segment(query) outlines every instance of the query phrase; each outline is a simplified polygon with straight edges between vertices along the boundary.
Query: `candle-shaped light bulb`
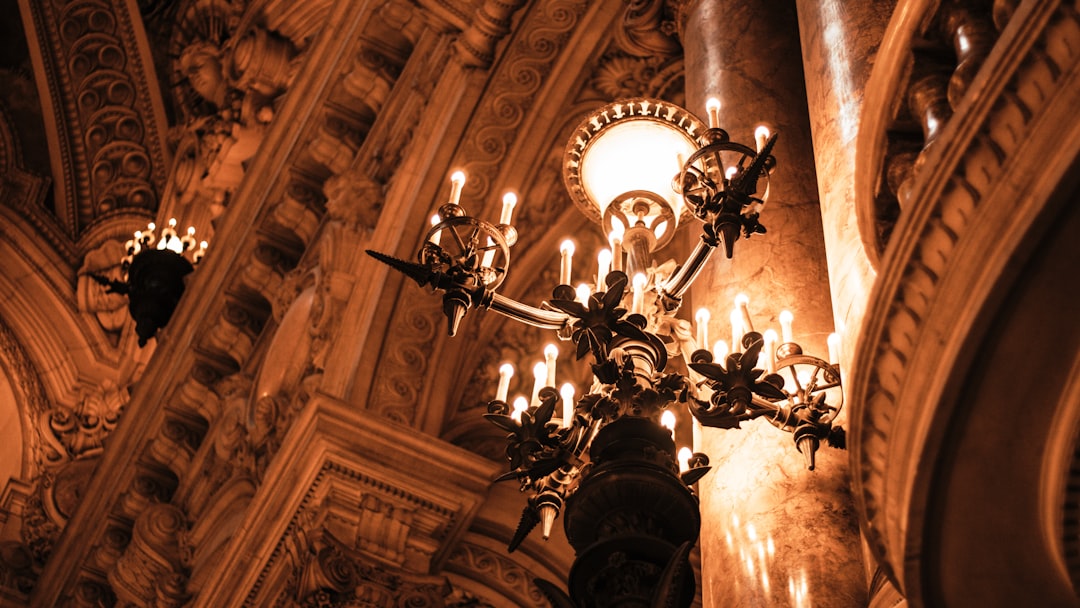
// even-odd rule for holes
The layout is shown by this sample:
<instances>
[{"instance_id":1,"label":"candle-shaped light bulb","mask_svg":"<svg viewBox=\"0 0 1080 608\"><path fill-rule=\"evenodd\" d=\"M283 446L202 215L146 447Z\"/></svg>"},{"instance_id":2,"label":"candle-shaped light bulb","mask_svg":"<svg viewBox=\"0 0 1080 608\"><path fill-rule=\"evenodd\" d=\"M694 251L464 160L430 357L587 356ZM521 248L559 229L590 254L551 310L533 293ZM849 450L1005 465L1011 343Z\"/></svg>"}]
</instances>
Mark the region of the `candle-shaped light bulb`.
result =
<instances>
[{"instance_id":1,"label":"candle-shaped light bulb","mask_svg":"<svg viewBox=\"0 0 1080 608\"><path fill-rule=\"evenodd\" d=\"M730 351L727 343L723 340L717 340L713 345L712 349L713 359L714 362L723 364Z\"/></svg>"},{"instance_id":2,"label":"candle-shaped light bulb","mask_svg":"<svg viewBox=\"0 0 1080 608\"><path fill-rule=\"evenodd\" d=\"M606 248L602 248L597 255L598 267L596 286L597 284L597 290L605 290L605 279L611 268L612 258L612 251Z\"/></svg>"},{"instance_id":3,"label":"candle-shaped light bulb","mask_svg":"<svg viewBox=\"0 0 1080 608\"><path fill-rule=\"evenodd\" d=\"M563 426L571 426L574 415L575 403L575 388L573 384L569 383L564 383L560 388L560 393L562 398L563 408Z\"/></svg>"},{"instance_id":4,"label":"candle-shaped light bulb","mask_svg":"<svg viewBox=\"0 0 1080 608\"><path fill-rule=\"evenodd\" d=\"M464 172L459 170L454 172L451 176L451 191L449 199L449 203L455 205L459 204L461 193L466 180L466 176Z\"/></svg>"},{"instance_id":5,"label":"candle-shaped light bulb","mask_svg":"<svg viewBox=\"0 0 1080 608\"><path fill-rule=\"evenodd\" d=\"M187 230L187 234L190 236L194 236L196 230L194 226L189 226Z\"/></svg>"},{"instance_id":6,"label":"candle-shaped light bulb","mask_svg":"<svg viewBox=\"0 0 1080 608\"><path fill-rule=\"evenodd\" d=\"M436 232L431 235L430 242L434 245L440 245L441 239L441 232ZM437 226L441 221L441 219L437 213L432 215L429 221L431 226Z\"/></svg>"},{"instance_id":7,"label":"candle-shaped light bulb","mask_svg":"<svg viewBox=\"0 0 1080 608\"><path fill-rule=\"evenodd\" d=\"M707 308L703 307L697 310L695 314L695 319L697 327L697 343L699 348L707 348L708 342L708 324L711 317L710 311Z\"/></svg>"},{"instance_id":8,"label":"candle-shaped light bulb","mask_svg":"<svg viewBox=\"0 0 1080 608\"><path fill-rule=\"evenodd\" d=\"M692 456L692 452L690 448L684 446L678 450L678 460L680 473L689 470L689 462Z\"/></svg>"},{"instance_id":9,"label":"candle-shaped light bulb","mask_svg":"<svg viewBox=\"0 0 1080 608\"><path fill-rule=\"evenodd\" d=\"M648 281L647 276L643 273L636 273L632 280L633 293L632 306L632 313L640 314L644 314L644 290Z\"/></svg>"},{"instance_id":10,"label":"candle-shaped light bulb","mask_svg":"<svg viewBox=\"0 0 1080 608\"><path fill-rule=\"evenodd\" d=\"M503 195L502 202L502 208L499 223L503 225L508 225L511 223L512 213L518 201L518 198L516 194L512 192L507 192Z\"/></svg>"},{"instance_id":11,"label":"candle-shaped light bulb","mask_svg":"<svg viewBox=\"0 0 1080 608\"><path fill-rule=\"evenodd\" d=\"M589 299L592 293L591 287L584 283L580 283L575 290L577 301L587 308Z\"/></svg>"},{"instance_id":12,"label":"candle-shaped light bulb","mask_svg":"<svg viewBox=\"0 0 1080 608\"><path fill-rule=\"evenodd\" d=\"M757 152L761 152L765 145L770 135L770 131L768 127L764 125L760 125L755 129L754 134Z\"/></svg>"},{"instance_id":13,"label":"candle-shaped light bulb","mask_svg":"<svg viewBox=\"0 0 1080 608\"><path fill-rule=\"evenodd\" d=\"M525 397L519 396L514 399L511 417L520 423L522 413L528 410L529 404Z\"/></svg>"},{"instance_id":14,"label":"candle-shaped light bulb","mask_svg":"<svg viewBox=\"0 0 1080 608\"><path fill-rule=\"evenodd\" d=\"M841 351L842 339L839 333L831 333L827 339L827 343L829 355L829 363L833 365L838 365L840 361Z\"/></svg>"},{"instance_id":15,"label":"candle-shaped light bulb","mask_svg":"<svg viewBox=\"0 0 1080 608\"><path fill-rule=\"evenodd\" d=\"M781 338L783 343L794 343L793 336L792 326L793 320L793 314L787 310L783 310L779 315L779 320L781 327Z\"/></svg>"},{"instance_id":16,"label":"candle-shaped light bulb","mask_svg":"<svg viewBox=\"0 0 1080 608\"><path fill-rule=\"evenodd\" d=\"M180 255L183 251L183 244L179 238L173 238L170 239L167 243L166 248L171 251Z\"/></svg>"},{"instance_id":17,"label":"candle-shaped light bulb","mask_svg":"<svg viewBox=\"0 0 1080 608\"><path fill-rule=\"evenodd\" d=\"M615 223L615 229L610 232L608 237L612 253L612 271L622 271L622 241L624 229L620 223Z\"/></svg>"},{"instance_id":18,"label":"candle-shaped light bulb","mask_svg":"<svg viewBox=\"0 0 1080 608\"><path fill-rule=\"evenodd\" d=\"M661 426L669 430L673 440L675 437L676 415L670 410L666 410L662 413L660 422Z\"/></svg>"},{"instance_id":19,"label":"candle-shaped light bulb","mask_svg":"<svg viewBox=\"0 0 1080 608\"><path fill-rule=\"evenodd\" d=\"M718 98L710 97L706 103L706 107L708 118L710 128L719 128L719 112L721 104Z\"/></svg>"},{"instance_id":20,"label":"candle-shaped light bulb","mask_svg":"<svg viewBox=\"0 0 1080 608\"><path fill-rule=\"evenodd\" d=\"M764 340L763 352L767 355L766 364L767 371L771 373L776 371L776 351L778 336L774 329L769 329L765 331L763 336Z\"/></svg>"},{"instance_id":21,"label":"candle-shaped light bulb","mask_svg":"<svg viewBox=\"0 0 1080 608\"><path fill-rule=\"evenodd\" d=\"M738 310L732 310L730 317L732 336L731 348L733 352L743 352L742 343L742 339L744 331L742 325L742 317Z\"/></svg>"},{"instance_id":22,"label":"candle-shaped light bulb","mask_svg":"<svg viewBox=\"0 0 1080 608\"><path fill-rule=\"evenodd\" d=\"M535 364L533 370L534 382L531 401L531 405L535 407L539 405L539 391L546 385L547 375L547 366L545 362L542 361Z\"/></svg>"},{"instance_id":23,"label":"candle-shaped light bulb","mask_svg":"<svg viewBox=\"0 0 1080 608\"><path fill-rule=\"evenodd\" d=\"M505 402L507 398L510 381L514 374L514 367L509 363L503 363L499 369L499 379L495 399L496 400Z\"/></svg>"},{"instance_id":24,"label":"candle-shaped light bulb","mask_svg":"<svg viewBox=\"0 0 1080 608\"><path fill-rule=\"evenodd\" d=\"M546 386L554 387L555 385L556 362L559 351L558 347L554 344L549 343L545 346L544 351L546 371Z\"/></svg>"},{"instance_id":25,"label":"candle-shaped light bulb","mask_svg":"<svg viewBox=\"0 0 1080 608\"><path fill-rule=\"evenodd\" d=\"M170 218L168 221L168 228L173 229L174 229L177 224L177 222L176 218Z\"/></svg>"},{"instance_id":26,"label":"candle-shaped light bulb","mask_svg":"<svg viewBox=\"0 0 1080 608\"><path fill-rule=\"evenodd\" d=\"M147 231L153 233L156 229L156 225L154 222L150 222L147 226Z\"/></svg>"},{"instance_id":27,"label":"candle-shaped light bulb","mask_svg":"<svg viewBox=\"0 0 1080 608\"><path fill-rule=\"evenodd\" d=\"M735 308L740 314L742 328L744 333L753 331L753 326L748 307L749 299L747 295L743 293L738 293L735 298Z\"/></svg>"},{"instance_id":28,"label":"candle-shaped light bulb","mask_svg":"<svg viewBox=\"0 0 1080 608\"><path fill-rule=\"evenodd\" d=\"M729 166L725 172L725 176L729 181L735 176L738 171L738 166Z\"/></svg>"},{"instance_id":29,"label":"candle-shaped light bulb","mask_svg":"<svg viewBox=\"0 0 1080 608\"><path fill-rule=\"evenodd\" d=\"M561 285L569 285L571 279L572 259L575 249L574 242L566 238L560 245L561 264L560 265L560 278L559 280Z\"/></svg>"}]
</instances>

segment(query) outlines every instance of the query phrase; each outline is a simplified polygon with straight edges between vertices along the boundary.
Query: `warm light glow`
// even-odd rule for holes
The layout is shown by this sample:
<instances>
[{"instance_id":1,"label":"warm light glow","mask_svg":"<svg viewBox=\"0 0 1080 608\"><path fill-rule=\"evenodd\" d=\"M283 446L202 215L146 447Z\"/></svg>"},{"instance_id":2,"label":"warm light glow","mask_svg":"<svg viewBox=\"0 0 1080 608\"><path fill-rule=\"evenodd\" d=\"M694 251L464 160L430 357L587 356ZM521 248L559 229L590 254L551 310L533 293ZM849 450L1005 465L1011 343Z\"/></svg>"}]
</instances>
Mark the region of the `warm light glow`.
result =
<instances>
[{"instance_id":1,"label":"warm light glow","mask_svg":"<svg viewBox=\"0 0 1080 608\"><path fill-rule=\"evenodd\" d=\"M760 152L764 147L771 133L768 127L764 125L759 125L754 132L755 142L757 151Z\"/></svg>"},{"instance_id":2,"label":"warm light glow","mask_svg":"<svg viewBox=\"0 0 1080 608\"><path fill-rule=\"evenodd\" d=\"M511 222L512 213L518 201L518 198L516 194L508 191L503 196L502 201L503 205L500 217L499 223L503 225L509 225Z\"/></svg>"},{"instance_id":3,"label":"warm light glow","mask_svg":"<svg viewBox=\"0 0 1080 608\"><path fill-rule=\"evenodd\" d=\"M793 321L793 314L787 310L783 310L779 315L779 321L781 325L781 336L783 343L790 343L794 342L792 325Z\"/></svg>"},{"instance_id":4,"label":"warm light glow","mask_svg":"<svg viewBox=\"0 0 1080 608\"><path fill-rule=\"evenodd\" d=\"M531 401L531 405L535 407L539 405L539 399L538 392L546 385L547 373L547 364L542 361L535 364L533 369L534 383Z\"/></svg>"},{"instance_id":5,"label":"warm light glow","mask_svg":"<svg viewBox=\"0 0 1080 608\"><path fill-rule=\"evenodd\" d=\"M499 401L506 401L510 381L514 374L514 367L509 363L503 363L499 369L499 379L495 399Z\"/></svg>"},{"instance_id":6,"label":"warm light glow","mask_svg":"<svg viewBox=\"0 0 1080 608\"><path fill-rule=\"evenodd\" d=\"M580 168L581 181L584 191L601 215L615 199L633 190L646 190L667 201L678 218L682 208L681 196L672 189L673 177L680 172L679 155L686 159L696 151L697 145L689 136L673 125L656 120L645 118L640 120L627 120L613 124L602 131L590 142L582 157Z\"/></svg>"},{"instance_id":7,"label":"warm light glow","mask_svg":"<svg viewBox=\"0 0 1080 608\"><path fill-rule=\"evenodd\" d=\"M735 298L735 309L739 314L740 316L742 332L745 333L753 331L753 326L748 307L749 299L747 295L743 293L738 293Z\"/></svg>"},{"instance_id":8,"label":"warm light glow","mask_svg":"<svg viewBox=\"0 0 1080 608\"><path fill-rule=\"evenodd\" d=\"M588 301L592 291L589 285L581 282L576 288L576 299L584 306L588 307Z\"/></svg>"},{"instance_id":9,"label":"warm light glow","mask_svg":"<svg viewBox=\"0 0 1080 608\"><path fill-rule=\"evenodd\" d=\"M603 290L605 285L604 280L607 275L610 271L612 259L612 251L606 248L599 250L598 257L597 290Z\"/></svg>"},{"instance_id":10,"label":"warm light glow","mask_svg":"<svg viewBox=\"0 0 1080 608\"><path fill-rule=\"evenodd\" d=\"M571 280L572 258L575 251L575 247L573 241L566 239L560 245L560 253L561 257L560 270L560 284L565 285L569 285Z\"/></svg>"},{"instance_id":11,"label":"warm light glow","mask_svg":"<svg viewBox=\"0 0 1080 608\"><path fill-rule=\"evenodd\" d=\"M467 177L464 172L459 170L454 172L451 176L451 191L449 199L450 203L455 205L459 204L460 196Z\"/></svg>"},{"instance_id":12,"label":"warm light glow","mask_svg":"<svg viewBox=\"0 0 1080 608\"><path fill-rule=\"evenodd\" d=\"M743 352L742 344L742 340L744 329L742 326L742 316L738 310L733 310L730 315L730 321L732 333L732 338L731 347L734 352Z\"/></svg>"},{"instance_id":13,"label":"warm light glow","mask_svg":"<svg viewBox=\"0 0 1080 608\"><path fill-rule=\"evenodd\" d=\"M675 414L671 410L666 410L662 413L660 425L669 430L673 439L675 434L676 418Z\"/></svg>"},{"instance_id":14,"label":"warm light glow","mask_svg":"<svg viewBox=\"0 0 1080 608\"><path fill-rule=\"evenodd\" d=\"M545 365L545 372L546 386L555 386L555 382L556 362L559 351L558 347L554 344L547 344L544 349Z\"/></svg>"},{"instance_id":15,"label":"warm light glow","mask_svg":"<svg viewBox=\"0 0 1080 608\"><path fill-rule=\"evenodd\" d=\"M829 363L833 365L838 365L840 362L842 339L839 333L831 333L827 339L827 343L829 355Z\"/></svg>"},{"instance_id":16,"label":"warm light glow","mask_svg":"<svg viewBox=\"0 0 1080 608\"><path fill-rule=\"evenodd\" d=\"M763 335L764 343L763 352L766 356L766 370L771 373L776 371L776 350L778 338L777 333L772 329L767 329Z\"/></svg>"},{"instance_id":17,"label":"warm light glow","mask_svg":"<svg viewBox=\"0 0 1080 608\"><path fill-rule=\"evenodd\" d=\"M713 345L712 351L714 362L723 363L730 351L727 343L723 340L717 340Z\"/></svg>"},{"instance_id":18,"label":"warm light glow","mask_svg":"<svg viewBox=\"0 0 1080 608\"><path fill-rule=\"evenodd\" d=\"M569 383L564 383L560 388L560 393L562 398L563 408L563 426L570 426L574 415L575 399L575 388L573 384Z\"/></svg>"},{"instance_id":19,"label":"warm light glow","mask_svg":"<svg viewBox=\"0 0 1080 608\"><path fill-rule=\"evenodd\" d=\"M711 316L708 309L704 307L697 309L695 315L695 319L697 326L697 343L699 348L706 348L708 343L708 324Z\"/></svg>"},{"instance_id":20,"label":"warm light glow","mask_svg":"<svg viewBox=\"0 0 1080 608\"><path fill-rule=\"evenodd\" d=\"M519 396L515 398L513 405L513 409L510 416L516 421L520 422L522 413L528 410L529 404L525 397Z\"/></svg>"},{"instance_id":21,"label":"warm light glow","mask_svg":"<svg viewBox=\"0 0 1080 608\"><path fill-rule=\"evenodd\" d=\"M430 242L435 245L440 245L441 237L441 232L434 232L430 238ZM435 226L441 222L440 216L436 213L431 216L429 221L431 226Z\"/></svg>"},{"instance_id":22,"label":"warm light glow","mask_svg":"<svg viewBox=\"0 0 1080 608\"><path fill-rule=\"evenodd\" d=\"M690 448L686 447L683 447L679 449L677 457L679 465L680 472L684 472L690 469L689 461L692 456L692 452Z\"/></svg>"},{"instance_id":23,"label":"warm light glow","mask_svg":"<svg viewBox=\"0 0 1080 608\"><path fill-rule=\"evenodd\" d=\"M721 106L719 99L713 97L709 97L706 103L706 107L708 118L710 128L719 128L719 110Z\"/></svg>"},{"instance_id":24,"label":"warm light glow","mask_svg":"<svg viewBox=\"0 0 1080 608\"><path fill-rule=\"evenodd\" d=\"M187 234L190 236L194 235L196 230L194 226L189 226L187 230Z\"/></svg>"},{"instance_id":25,"label":"warm light glow","mask_svg":"<svg viewBox=\"0 0 1080 608\"><path fill-rule=\"evenodd\" d=\"M624 232L624 227L619 223L615 223L615 229L610 232L608 237L612 253L612 271L622 271L622 240Z\"/></svg>"},{"instance_id":26,"label":"warm light glow","mask_svg":"<svg viewBox=\"0 0 1080 608\"><path fill-rule=\"evenodd\" d=\"M737 166L731 166L726 169L725 173L725 177L730 180L734 177L738 170Z\"/></svg>"}]
</instances>

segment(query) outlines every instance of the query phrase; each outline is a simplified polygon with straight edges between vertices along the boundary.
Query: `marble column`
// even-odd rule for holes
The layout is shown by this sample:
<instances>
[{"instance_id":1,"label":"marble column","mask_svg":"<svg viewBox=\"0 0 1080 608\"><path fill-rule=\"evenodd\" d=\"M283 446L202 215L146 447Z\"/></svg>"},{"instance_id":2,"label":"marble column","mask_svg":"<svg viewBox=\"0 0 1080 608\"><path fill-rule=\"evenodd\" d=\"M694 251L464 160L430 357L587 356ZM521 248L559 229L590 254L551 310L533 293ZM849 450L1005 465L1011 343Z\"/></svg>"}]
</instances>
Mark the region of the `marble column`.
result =
<instances>
[{"instance_id":1,"label":"marble column","mask_svg":"<svg viewBox=\"0 0 1080 608\"><path fill-rule=\"evenodd\" d=\"M755 330L779 329L777 318L782 309L794 313L794 337L807 353L826 358L826 338L834 327L795 4L791 1L729 0L691 0L682 6L680 25L685 49L687 106L703 114L707 98L716 97L721 101L720 124L734 140L753 145L753 129L761 123L780 133L774 153L779 164L772 175L769 200L760 217L769 233L737 241L733 260L714 260L693 287L690 305L713 310L710 336L730 334L727 320L737 292L748 295ZM706 606L865 606L866 588L855 509L850 495L847 453L824 447L819 451L817 471L808 471L790 433L782 432L761 419L734 430L704 429L701 446L715 468L699 482L702 518L703 599Z\"/></svg>"}]
</instances>

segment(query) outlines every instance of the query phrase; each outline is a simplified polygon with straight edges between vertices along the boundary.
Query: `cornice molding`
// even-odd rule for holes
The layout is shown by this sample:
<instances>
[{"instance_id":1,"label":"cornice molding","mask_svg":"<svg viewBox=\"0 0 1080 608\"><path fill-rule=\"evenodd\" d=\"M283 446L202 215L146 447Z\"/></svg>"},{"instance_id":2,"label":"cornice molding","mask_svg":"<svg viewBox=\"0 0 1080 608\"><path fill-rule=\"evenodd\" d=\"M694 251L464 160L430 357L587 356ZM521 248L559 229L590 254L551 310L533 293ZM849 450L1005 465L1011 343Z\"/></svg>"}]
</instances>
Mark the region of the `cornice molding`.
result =
<instances>
[{"instance_id":1,"label":"cornice molding","mask_svg":"<svg viewBox=\"0 0 1080 608\"><path fill-rule=\"evenodd\" d=\"M977 313L992 293L996 279L1006 273L1011 258L1078 151L1079 136L1074 111L1080 101L1080 19L1073 8L1059 3L1025 2L1016 11L916 178L912 196L893 234L870 299L849 382L856 407L852 408L850 437L856 499L870 548L893 582L902 589L913 580L906 567L909 551L919 543L922 504L929 469L919 464L933 461L938 449L932 424L952 373L971 355L960 350L975 327Z\"/></svg>"}]
</instances>

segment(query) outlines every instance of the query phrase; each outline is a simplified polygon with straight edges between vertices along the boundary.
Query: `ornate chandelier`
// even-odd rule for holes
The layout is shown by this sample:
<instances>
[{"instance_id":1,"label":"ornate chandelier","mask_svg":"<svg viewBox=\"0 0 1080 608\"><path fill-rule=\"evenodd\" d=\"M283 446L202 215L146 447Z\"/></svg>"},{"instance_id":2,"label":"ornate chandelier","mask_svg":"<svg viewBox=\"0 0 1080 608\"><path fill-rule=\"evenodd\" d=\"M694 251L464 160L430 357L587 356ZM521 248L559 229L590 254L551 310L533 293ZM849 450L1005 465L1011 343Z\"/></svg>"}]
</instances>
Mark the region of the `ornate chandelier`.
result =
<instances>
[{"instance_id":1,"label":"ornate chandelier","mask_svg":"<svg viewBox=\"0 0 1080 608\"><path fill-rule=\"evenodd\" d=\"M573 388L554 389L554 352L537 366L532 400L506 401L512 367L502 366L498 387L484 417L508 433L506 452L511 470L498 480L516 479L530 496L509 548L512 552L537 525L546 539L561 513L567 538L577 554L566 591L547 581L537 581L554 606L689 606L696 587L686 559L701 527L694 485L710 469L707 455L685 448L676 452L671 410L683 403L698 425L737 429L742 422L761 417L791 434L809 469L822 442L843 448L844 430L833 425L843 400L836 352L830 352L833 363L804 354L792 336L790 313L780 315L781 333L754 331L746 297L739 297L732 315L732 342L707 350L707 311L699 311L697 336L691 335L688 322L675 318L685 293L718 247L731 259L736 241L766 231L758 219L767 198L776 135L759 128L754 147L732 142L718 123L718 103L709 101L709 126L681 107L658 99L636 98L610 103L587 116L571 138L565 153L564 179L573 201L606 232L612 249L600 251L595 281L571 286L573 243L561 246L560 281L547 301L533 307L498 294L518 232L509 224L517 198L507 197L497 225L469 215L459 203L465 175L454 174L449 202L440 206L414 263L369 250L368 254L441 294L451 337L470 308L487 308L521 322L552 331L575 344L577 358L592 357L593 384L575 400ZM681 223L700 221L701 237L687 259L673 271L654 263L652 252L670 242ZM687 375L668 369L669 357L682 355L687 361ZM830 337L830 351L839 345Z\"/></svg>"},{"instance_id":2,"label":"ornate chandelier","mask_svg":"<svg viewBox=\"0 0 1080 608\"><path fill-rule=\"evenodd\" d=\"M150 223L145 230L135 231L132 238L125 243L125 255L120 264L121 278L117 280L94 274L90 275L95 281L106 287L106 293L117 293L127 295L129 301L128 310L135 322L139 346L143 347L157 331L168 323L185 289L184 277L191 272L205 254L208 244L204 239L196 247L195 228L190 226L182 236L176 230L177 220L172 217L158 235L155 223Z\"/></svg>"}]
</instances>

